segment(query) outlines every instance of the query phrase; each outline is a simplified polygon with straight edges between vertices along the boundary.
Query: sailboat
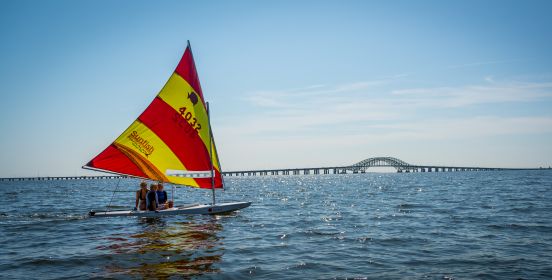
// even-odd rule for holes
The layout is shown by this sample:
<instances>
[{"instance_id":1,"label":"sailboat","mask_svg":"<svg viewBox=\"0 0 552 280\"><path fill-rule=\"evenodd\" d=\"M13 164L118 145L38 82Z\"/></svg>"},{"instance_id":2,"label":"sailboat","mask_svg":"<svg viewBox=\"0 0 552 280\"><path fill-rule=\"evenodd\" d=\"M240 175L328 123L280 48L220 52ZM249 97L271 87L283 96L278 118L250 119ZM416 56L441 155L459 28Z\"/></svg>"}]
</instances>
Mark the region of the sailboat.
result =
<instances>
[{"instance_id":1,"label":"sailboat","mask_svg":"<svg viewBox=\"0 0 552 280\"><path fill-rule=\"evenodd\" d=\"M210 123L209 103L205 101L199 80L189 41L187 47L175 70L165 85L147 108L116 140L86 164L82 168L130 177L172 184L174 191L174 186L186 186L195 188L212 190L212 202L205 204L196 203L187 205L175 206L159 211L126 210L120 211L89 211L90 217L137 216L152 217L170 215L195 214L215 214L235 211L250 206L251 202L237 202L215 203L215 189L224 189L224 184L221 167Z\"/></svg>"}]
</instances>

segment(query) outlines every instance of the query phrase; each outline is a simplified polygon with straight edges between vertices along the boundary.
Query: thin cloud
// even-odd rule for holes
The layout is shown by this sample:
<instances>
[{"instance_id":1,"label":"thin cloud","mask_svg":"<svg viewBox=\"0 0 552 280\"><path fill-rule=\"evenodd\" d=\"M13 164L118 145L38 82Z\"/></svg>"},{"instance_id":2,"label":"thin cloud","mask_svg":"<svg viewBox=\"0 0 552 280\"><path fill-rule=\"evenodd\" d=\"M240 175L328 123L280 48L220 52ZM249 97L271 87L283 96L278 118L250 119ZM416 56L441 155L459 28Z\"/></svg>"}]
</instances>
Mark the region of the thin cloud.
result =
<instances>
[{"instance_id":1,"label":"thin cloud","mask_svg":"<svg viewBox=\"0 0 552 280\"><path fill-rule=\"evenodd\" d=\"M407 101L414 106L427 107L462 107L483 104L513 102L533 102L549 98L552 98L552 83L545 82L541 83L505 82L497 82L492 79L492 83L485 85L471 85L455 87L419 88L395 90L390 93L400 100Z\"/></svg>"},{"instance_id":2,"label":"thin cloud","mask_svg":"<svg viewBox=\"0 0 552 280\"><path fill-rule=\"evenodd\" d=\"M316 85L293 89L266 92L261 90L250 96L249 100L253 106L260 106L263 110L257 111L254 117L246 118L242 115L227 118L228 126L223 126L223 134L235 134L234 123L238 122L248 129L238 132L248 137L284 139L291 137L306 137L311 141L317 141L323 134L326 139L328 132L334 137L346 137L350 141L360 132L365 132L372 139L414 139L425 140L446 138L481 137L492 135L534 133L551 130L552 122L547 116L534 116L526 118L518 118L511 116L506 118L488 115L454 119L429 113L441 109L457 110L461 115L463 108L482 104L487 105L501 103L540 102L552 99L552 83L546 82L493 81L490 83L452 87L416 88L393 90L393 83L387 79L385 86L379 87L377 82L360 82L334 86Z\"/></svg>"},{"instance_id":3,"label":"thin cloud","mask_svg":"<svg viewBox=\"0 0 552 280\"><path fill-rule=\"evenodd\" d=\"M371 138L380 138L380 140L398 140L402 139L419 140L429 140L434 141L456 139L477 138L493 136L502 136L524 134L533 134L552 133L552 117L515 117L478 116L470 118L452 118L432 120L408 121L385 125L377 125L372 128L377 128L381 131L376 135L370 135Z\"/></svg>"},{"instance_id":4,"label":"thin cloud","mask_svg":"<svg viewBox=\"0 0 552 280\"><path fill-rule=\"evenodd\" d=\"M274 108L291 107L296 107L292 104L295 104L294 100L300 100L308 98L309 100L321 98L331 98L332 95L339 94L349 94L361 92L365 92L370 89L390 84L395 80L407 76L403 74L375 80L355 82L331 86L322 85L320 84L297 88L278 90L262 90L253 92L247 95L246 100L250 102L253 106Z\"/></svg>"},{"instance_id":5,"label":"thin cloud","mask_svg":"<svg viewBox=\"0 0 552 280\"><path fill-rule=\"evenodd\" d=\"M467 68L474 67L484 66L498 64L502 64L520 62L524 62L528 60L520 59L511 59L509 60L501 60L485 61L468 63L452 65L447 66L446 68L449 69Z\"/></svg>"},{"instance_id":6,"label":"thin cloud","mask_svg":"<svg viewBox=\"0 0 552 280\"><path fill-rule=\"evenodd\" d=\"M255 136L232 129L223 130L219 135L223 138L222 153L239 160L225 162L230 169L260 168L258 165L247 166L247 162L254 162L259 159L271 159L261 163L263 168L289 166L298 167L311 166L350 164L352 160L362 157L377 155L396 155L401 158L405 154L409 154L415 157L422 153L426 153L428 157L436 157L431 162L446 159L448 154L453 157L452 162L460 162L462 158L468 165L473 164L477 151L500 145L504 149L504 143L495 143L493 137L502 137L508 140L511 136L530 135L540 135L552 133L552 117L518 117L502 118L494 116L478 116L469 118L439 119L410 121L404 120L387 124L376 122L367 122L361 125L357 125L354 130L347 131L330 124L323 134L310 133L303 131L295 131L295 133L284 133L280 131L268 137L262 137L266 131ZM461 142L472 142L476 146L471 149L459 151L454 149ZM436 147L432 147L441 143L447 143L447 149ZM310 155L306 157L293 158L298 154ZM243 148L244 143L248 144L245 152ZM497 163L488 163L492 166ZM450 158L447 164L451 164ZM290 158L294 159L291 163Z\"/></svg>"}]
</instances>

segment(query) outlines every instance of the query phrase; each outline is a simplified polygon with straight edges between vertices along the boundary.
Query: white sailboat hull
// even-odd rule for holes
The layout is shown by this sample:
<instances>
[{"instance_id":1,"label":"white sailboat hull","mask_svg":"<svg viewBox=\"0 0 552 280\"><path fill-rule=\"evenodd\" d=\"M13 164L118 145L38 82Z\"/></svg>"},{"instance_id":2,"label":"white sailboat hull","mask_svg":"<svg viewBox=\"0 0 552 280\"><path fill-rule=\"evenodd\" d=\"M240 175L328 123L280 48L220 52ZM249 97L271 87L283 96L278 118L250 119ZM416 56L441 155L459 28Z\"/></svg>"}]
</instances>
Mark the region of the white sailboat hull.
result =
<instances>
[{"instance_id":1,"label":"white sailboat hull","mask_svg":"<svg viewBox=\"0 0 552 280\"><path fill-rule=\"evenodd\" d=\"M115 211L89 211L89 217L108 217L127 216L150 217L157 217L175 215L211 214L217 214L230 212L245 208L251 205L251 202L231 202L229 203L221 203L213 205L211 204L193 204L175 207L163 210L155 211L141 211L139 210L135 211L131 210Z\"/></svg>"}]
</instances>

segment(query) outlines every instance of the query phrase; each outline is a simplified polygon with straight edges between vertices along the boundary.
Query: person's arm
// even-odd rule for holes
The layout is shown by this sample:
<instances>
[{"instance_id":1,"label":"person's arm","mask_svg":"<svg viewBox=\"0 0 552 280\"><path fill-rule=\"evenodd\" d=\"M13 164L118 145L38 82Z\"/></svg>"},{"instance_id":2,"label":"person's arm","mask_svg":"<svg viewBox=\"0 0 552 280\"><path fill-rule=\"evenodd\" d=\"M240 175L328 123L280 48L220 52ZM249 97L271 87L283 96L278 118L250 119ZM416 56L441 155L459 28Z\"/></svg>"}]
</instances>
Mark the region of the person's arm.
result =
<instances>
[{"instance_id":1,"label":"person's arm","mask_svg":"<svg viewBox=\"0 0 552 280\"><path fill-rule=\"evenodd\" d=\"M141 191L137 191L136 194L135 205L135 209L139 208L138 207L140 194Z\"/></svg>"}]
</instances>

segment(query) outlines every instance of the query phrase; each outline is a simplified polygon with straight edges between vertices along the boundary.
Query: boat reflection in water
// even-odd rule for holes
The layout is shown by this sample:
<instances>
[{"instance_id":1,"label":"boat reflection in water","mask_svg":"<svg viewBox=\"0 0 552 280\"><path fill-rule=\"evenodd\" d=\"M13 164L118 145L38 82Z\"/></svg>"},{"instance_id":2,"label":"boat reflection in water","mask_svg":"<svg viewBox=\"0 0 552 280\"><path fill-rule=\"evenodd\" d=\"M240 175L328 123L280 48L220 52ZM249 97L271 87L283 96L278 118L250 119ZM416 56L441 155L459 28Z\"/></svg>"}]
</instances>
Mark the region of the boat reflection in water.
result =
<instances>
[{"instance_id":1,"label":"boat reflection in water","mask_svg":"<svg viewBox=\"0 0 552 280\"><path fill-rule=\"evenodd\" d=\"M115 234L108 238L109 245L99 247L100 250L110 250L110 262L106 267L106 275L101 276L114 277L121 275L128 275L146 278L165 279L171 277L189 277L202 275L206 273L218 273L219 269L213 265L221 261L224 251L222 241L216 234L222 230L222 226L217 220L217 216L204 216L198 219L190 218L186 221L172 222L168 223L162 218L141 218L139 224L137 234Z\"/></svg>"}]
</instances>

